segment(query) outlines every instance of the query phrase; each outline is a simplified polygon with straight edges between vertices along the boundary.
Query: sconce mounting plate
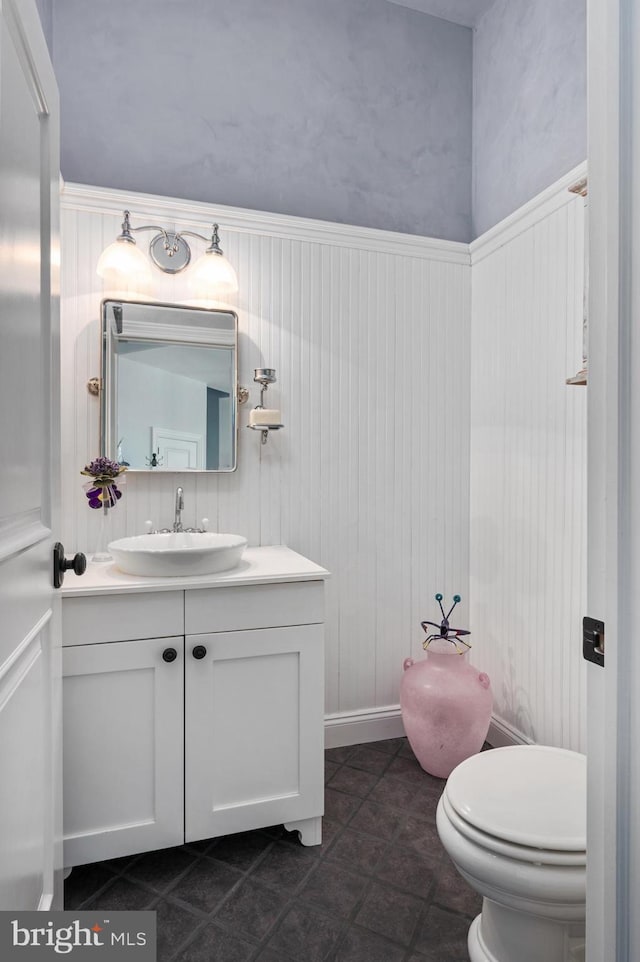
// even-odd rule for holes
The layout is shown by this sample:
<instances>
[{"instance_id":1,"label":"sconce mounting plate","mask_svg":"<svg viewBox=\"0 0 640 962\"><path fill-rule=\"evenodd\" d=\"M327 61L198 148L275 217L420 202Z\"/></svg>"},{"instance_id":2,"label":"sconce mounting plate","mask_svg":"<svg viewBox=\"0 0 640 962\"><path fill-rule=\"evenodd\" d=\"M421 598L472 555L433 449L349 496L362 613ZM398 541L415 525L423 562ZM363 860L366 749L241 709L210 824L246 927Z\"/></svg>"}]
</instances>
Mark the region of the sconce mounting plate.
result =
<instances>
[{"instance_id":1,"label":"sconce mounting plate","mask_svg":"<svg viewBox=\"0 0 640 962\"><path fill-rule=\"evenodd\" d=\"M151 241L149 247L149 254L154 264L165 273L177 274L187 267L191 259L191 252L188 244L178 233L167 231L166 234L158 233Z\"/></svg>"}]
</instances>

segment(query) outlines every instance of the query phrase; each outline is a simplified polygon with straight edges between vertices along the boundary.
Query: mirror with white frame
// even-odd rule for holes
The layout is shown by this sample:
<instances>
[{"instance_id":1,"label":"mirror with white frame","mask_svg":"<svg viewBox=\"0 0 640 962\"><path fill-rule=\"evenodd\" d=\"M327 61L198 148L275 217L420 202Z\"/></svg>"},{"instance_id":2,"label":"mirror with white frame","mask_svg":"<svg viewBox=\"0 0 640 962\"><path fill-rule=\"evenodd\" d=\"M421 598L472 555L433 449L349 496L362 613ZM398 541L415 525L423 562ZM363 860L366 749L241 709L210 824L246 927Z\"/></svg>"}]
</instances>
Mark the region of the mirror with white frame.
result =
<instances>
[{"instance_id":1,"label":"mirror with white frame","mask_svg":"<svg viewBox=\"0 0 640 962\"><path fill-rule=\"evenodd\" d=\"M102 454L135 471L202 471L229 472L235 470L237 454L237 316L233 311L212 310L175 305L106 299L102 304Z\"/></svg>"}]
</instances>

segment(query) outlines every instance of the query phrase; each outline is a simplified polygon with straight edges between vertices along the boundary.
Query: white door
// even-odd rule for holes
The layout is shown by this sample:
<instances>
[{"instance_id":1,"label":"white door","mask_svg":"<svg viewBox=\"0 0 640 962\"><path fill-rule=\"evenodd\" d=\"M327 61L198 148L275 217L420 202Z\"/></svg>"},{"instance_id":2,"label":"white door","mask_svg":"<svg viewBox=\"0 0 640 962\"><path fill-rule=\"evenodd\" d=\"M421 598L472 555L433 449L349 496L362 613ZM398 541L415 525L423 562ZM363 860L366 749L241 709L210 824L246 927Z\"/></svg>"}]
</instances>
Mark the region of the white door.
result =
<instances>
[{"instance_id":1,"label":"white door","mask_svg":"<svg viewBox=\"0 0 640 962\"><path fill-rule=\"evenodd\" d=\"M204 468L204 460L203 456L204 448L202 436L152 426L152 452L156 452L161 467L166 470L196 470Z\"/></svg>"},{"instance_id":2,"label":"white door","mask_svg":"<svg viewBox=\"0 0 640 962\"><path fill-rule=\"evenodd\" d=\"M183 751L184 637L162 638L66 647L63 654L64 737L64 865L71 866L182 844L184 837L183 796Z\"/></svg>"},{"instance_id":3,"label":"white door","mask_svg":"<svg viewBox=\"0 0 640 962\"><path fill-rule=\"evenodd\" d=\"M60 605L52 587L52 546L57 533L59 441L57 329L58 313L57 271L51 268L51 249L58 249L58 215L59 167L57 90L34 0L0 0L0 784L0 910L61 907L60 653Z\"/></svg>"},{"instance_id":4,"label":"white door","mask_svg":"<svg viewBox=\"0 0 640 962\"><path fill-rule=\"evenodd\" d=\"M590 262L588 426L588 614L605 622L605 668L588 665L587 962L636 962L640 957L640 916L637 909L640 892L640 651L640 343L640 33L640 0L588 0Z\"/></svg>"}]
</instances>

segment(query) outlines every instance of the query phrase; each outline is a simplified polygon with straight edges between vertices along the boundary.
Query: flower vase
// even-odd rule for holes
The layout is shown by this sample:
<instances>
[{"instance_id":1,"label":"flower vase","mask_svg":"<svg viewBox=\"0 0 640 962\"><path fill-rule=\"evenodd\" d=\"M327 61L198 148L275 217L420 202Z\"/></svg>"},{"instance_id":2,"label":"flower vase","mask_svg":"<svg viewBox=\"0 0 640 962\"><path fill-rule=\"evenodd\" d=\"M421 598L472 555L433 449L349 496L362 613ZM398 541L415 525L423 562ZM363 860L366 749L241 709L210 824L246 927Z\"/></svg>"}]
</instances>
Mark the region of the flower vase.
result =
<instances>
[{"instance_id":1,"label":"flower vase","mask_svg":"<svg viewBox=\"0 0 640 962\"><path fill-rule=\"evenodd\" d=\"M427 658L417 662L410 658L405 660L400 693L402 720L411 747L422 768L429 773L445 779L460 762L481 750L489 728L492 708L492 693L488 676L469 663L466 654L460 654L450 642L439 639L427 649Z\"/></svg>"},{"instance_id":2,"label":"flower vase","mask_svg":"<svg viewBox=\"0 0 640 962\"><path fill-rule=\"evenodd\" d=\"M111 512L110 507L104 503L99 513L98 527L98 531L96 543L96 549L91 558L91 562L102 563L107 563L112 561L112 557L108 550L108 545L112 539L111 524Z\"/></svg>"}]
</instances>

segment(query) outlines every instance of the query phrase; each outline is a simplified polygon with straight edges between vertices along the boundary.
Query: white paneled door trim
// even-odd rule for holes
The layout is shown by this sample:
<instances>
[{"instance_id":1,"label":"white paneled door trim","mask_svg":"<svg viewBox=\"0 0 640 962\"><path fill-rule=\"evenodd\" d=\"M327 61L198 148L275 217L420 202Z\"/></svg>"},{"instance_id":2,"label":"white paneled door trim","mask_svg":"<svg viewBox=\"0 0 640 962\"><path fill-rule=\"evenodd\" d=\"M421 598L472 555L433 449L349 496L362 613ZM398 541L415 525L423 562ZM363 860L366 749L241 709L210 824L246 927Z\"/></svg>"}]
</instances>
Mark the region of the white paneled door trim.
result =
<instances>
[{"instance_id":1,"label":"white paneled door trim","mask_svg":"<svg viewBox=\"0 0 640 962\"><path fill-rule=\"evenodd\" d=\"M555 211L575 199L575 194L569 193L569 188L587 175L587 163L582 162L539 194L471 243L469 247L473 266L500 248L510 243L530 227L549 216Z\"/></svg>"},{"instance_id":2,"label":"white paneled door trim","mask_svg":"<svg viewBox=\"0 0 640 962\"><path fill-rule=\"evenodd\" d=\"M39 507L17 513L7 518L0 519L0 562L18 552L24 550L46 539L50 533L50 529L41 523L41 509Z\"/></svg>"},{"instance_id":3,"label":"white paneled door trim","mask_svg":"<svg viewBox=\"0 0 640 962\"><path fill-rule=\"evenodd\" d=\"M468 244L351 225L345 225L289 215L283 215L128 191L68 183L63 183L61 199L62 208L88 213L107 214L130 209L134 228L140 218L150 222L155 218L167 227L167 220L175 219L177 226L186 229L192 226L207 229L217 220L225 230L348 248L467 265L470 261Z\"/></svg>"},{"instance_id":4,"label":"white paneled door trim","mask_svg":"<svg viewBox=\"0 0 640 962\"><path fill-rule=\"evenodd\" d=\"M53 613L52 609L48 609L38 621L31 628L25 637L0 667L0 684L8 677L9 673L22 658L29 647L32 643L41 633L50 620ZM5 698L0 695L0 709L2 706Z\"/></svg>"}]
</instances>

